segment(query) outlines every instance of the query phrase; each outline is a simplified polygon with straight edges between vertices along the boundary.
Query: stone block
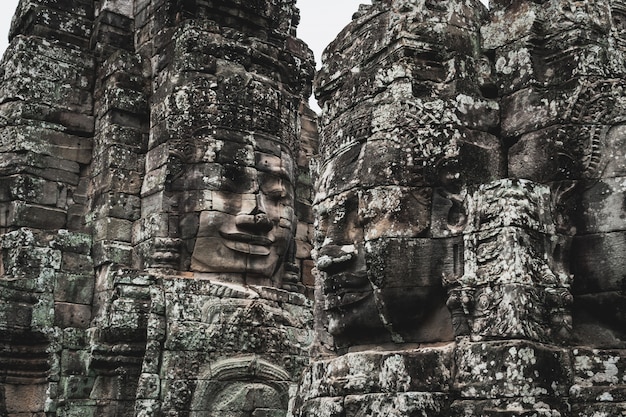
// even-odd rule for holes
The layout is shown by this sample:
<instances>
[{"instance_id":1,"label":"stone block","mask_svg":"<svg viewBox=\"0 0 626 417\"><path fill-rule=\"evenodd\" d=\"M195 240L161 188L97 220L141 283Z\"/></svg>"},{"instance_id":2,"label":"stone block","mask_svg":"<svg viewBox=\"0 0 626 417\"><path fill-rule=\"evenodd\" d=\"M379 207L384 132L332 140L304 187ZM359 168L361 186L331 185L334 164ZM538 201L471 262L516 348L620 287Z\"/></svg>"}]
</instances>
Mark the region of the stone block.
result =
<instances>
[{"instance_id":1,"label":"stone block","mask_svg":"<svg viewBox=\"0 0 626 417\"><path fill-rule=\"evenodd\" d=\"M165 189L166 181L168 174L168 168L166 164L160 167L151 171L146 172L142 182L141 189L141 196L145 197Z\"/></svg>"},{"instance_id":2,"label":"stone block","mask_svg":"<svg viewBox=\"0 0 626 417\"><path fill-rule=\"evenodd\" d=\"M73 327L85 329L89 326L91 318L91 305L86 305L62 302L56 302L54 305L54 324L62 328Z\"/></svg>"},{"instance_id":3,"label":"stone block","mask_svg":"<svg viewBox=\"0 0 626 417\"><path fill-rule=\"evenodd\" d=\"M99 241L106 240L132 243L132 235L133 221L110 217L94 221L94 240Z\"/></svg>"},{"instance_id":4,"label":"stone block","mask_svg":"<svg viewBox=\"0 0 626 417\"><path fill-rule=\"evenodd\" d=\"M30 328L33 320L33 306L22 302L16 302L12 300L7 300L6 292L8 291L4 290L0 292L4 301L4 306L0 314L0 328L13 330L14 329L19 329L21 330Z\"/></svg>"},{"instance_id":5,"label":"stone block","mask_svg":"<svg viewBox=\"0 0 626 417\"><path fill-rule=\"evenodd\" d=\"M440 347L413 349L392 352L368 351L349 353L334 359L323 361L314 361L304 374L300 388L302 399L306 401L320 397L343 397L349 395L360 395L382 393L410 393L414 391L437 392L448 392L452 381L453 344Z\"/></svg>"},{"instance_id":6,"label":"stone block","mask_svg":"<svg viewBox=\"0 0 626 417\"><path fill-rule=\"evenodd\" d=\"M94 167L94 174L98 174L103 171L109 168L117 168L129 171L144 172L144 156L137 153L134 149L126 147L122 145L114 144L101 150L99 154L95 155L93 163Z\"/></svg>"},{"instance_id":7,"label":"stone block","mask_svg":"<svg viewBox=\"0 0 626 417\"><path fill-rule=\"evenodd\" d=\"M94 178L94 186L98 193L103 193L113 191L128 194L138 195L142 187L143 180L141 172L127 170L120 168L109 168Z\"/></svg>"},{"instance_id":8,"label":"stone block","mask_svg":"<svg viewBox=\"0 0 626 417\"><path fill-rule=\"evenodd\" d=\"M150 172L158 169L165 165L168 161L170 150L170 146L168 143L164 143L157 146L149 150L146 155L146 163L145 168L146 172Z\"/></svg>"},{"instance_id":9,"label":"stone block","mask_svg":"<svg viewBox=\"0 0 626 417\"><path fill-rule=\"evenodd\" d=\"M127 243L111 241L100 241L93 244L93 254L92 256L94 264L96 267L109 262L118 265L132 265L133 247Z\"/></svg>"},{"instance_id":10,"label":"stone block","mask_svg":"<svg viewBox=\"0 0 626 417\"><path fill-rule=\"evenodd\" d=\"M333 398L329 397L325 397L323 398L316 398L308 400L298 409L299 416L304 417L341 417L345 416L344 403L344 397L338 397Z\"/></svg>"},{"instance_id":11,"label":"stone block","mask_svg":"<svg viewBox=\"0 0 626 417\"><path fill-rule=\"evenodd\" d=\"M99 219L107 217L110 217L132 221L135 221L139 219L141 214L141 199L137 196L123 193L113 192L100 194L95 197L94 219Z\"/></svg>"},{"instance_id":12,"label":"stone block","mask_svg":"<svg viewBox=\"0 0 626 417\"><path fill-rule=\"evenodd\" d=\"M565 401L548 397L509 397L490 400L457 400L452 403L449 412L451 417L472 417L476 416L487 417L507 417L511 416L522 417L543 417L565 415L570 406Z\"/></svg>"},{"instance_id":13,"label":"stone block","mask_svg":"<svg viewBox=\"0 0 626 417\"><path fill-rule=\"evenodd\" d=\"M313 271L315 265L314 261L310 260L303 260L301 266L302 283L306 286L311 288L315 287L315 277Z\"/></svg>"},{"instance_id":14,"label":"stone block","mask_svg":"<svg viewBox=\"0 0 626 417\"><path fill-rule=\"evenodd\" d=\"M592 403L578 404L573 404L570 416L575 417L602 416L602 415L609 416L618 416L626 414L626 402L590 402Z\"/></svg>"},{"instance_id":15,"label":"stone block","mask_svg":"<svg viewBox=\"0 0 626 417\"><path fill-rule=\"evenodd\" d=\"M169 237L169 213L154 213L140 219L133 224L133 237L132 242L142 242L148 239L156 237Z\"/></svg>"},{"instance_id":16,"label":"stone block","mask_svg":"<svg viewBox=\"0 0 626 417\"><path fill-rule=\"evenodd\" d=\"M74 375L86 375L90 360L90 353L86 350L75 351L75 350L64 349L61 354L61 368L63 376Z\"/></svg>"},{"instance_id":17,"label":"stone block","mask_svg":"<svg viewBox=\"0 0 626 417\"><path fill-rule=\"evenodd\" d=\"M92 276L94 268L92 259L89 255L85 255L69 252L62 254L61 270L65 272L73 273L78 274L83 274L87 276Z\"/></svg>"},{"instance_id":18,"label":"stone block","mask_svg":"<svg viewBox=\"0 0 626 417\"><path fill-rule=\"evenodd\" d=\"M447 406L448 396L436 393L428 392L423 393L419 392L411 392L409 393L371 394L363 395L356 395L346 396L344 404L346 417L373 416L424 416L443 417L449 415Z\"/></svg>"},{"instance_id":19,"label":"stone block","mask_svg":"<svg viewBox=\"0 0 626 417\"><path fill-rule=\"evenodd\" d=\"M55 301L59 301L79 304L90 305L93 299L93 294L95 278L94 279L93 273L85 274L61 273L60 272L55 274L55 280L54 297Z\"/></svg>"},{"instance_id":20,"label":"stone block","mask_svg":"<svg viewBox=\"0 0 626 417\"><path fill-rule=\"evenodd\" d=\"M147 146L147 135L137 128L108 123L106 121L102 121L98 126L98 131L94 138L94 148L98 149L102 149L114 144L118 144L139 152L144 151Z\"/></svg>"},{"instance_id":21,"label":"stone block","mask_svg":"<svg viewBox=\"0 0 626 417\"><path fill-rule=\"evenodd\" d=\"M62 407L59 407L58 414L63 413L62 415L65 417L95 417L97 409L95 400L89 401L82 401L75 403L69 403Z\"/></svg>"},{"instance_id":22,"label":"stone block","mask_svg":"<svg viewBox=\"0 0 626 417\"><path fill-rule=\"evenodd\" d=\"M131 400L135 398L137 384L138 382L138 375L104 375L100 376L97 376L93 384L93 397L103 400Z\"/></svg>"},{"instance_id":23,"label":"stone block","mask_svg":"<svg viewBox=\"0 0 626 417\"><path fill-rule=\"evenodd\" d=\"M92 237L88 234L84 233L72 232L62 229L57 232L50 244L50 246L54 249L64 252L68 252L86 255L90 254L91 249Z\"/></svg>"},{"instance_id":24,"label":"stone block","mask_svg":"<svg viewBox=\"0 0 626 417\"><path fill-rule=\"evenodd\" d=\"M559 90L534 87L525 88L503 98L500 104L502 110L501 119L502 137L514 137L541 129L554 124L565 121L569 97L576 88L576 79L562 86Z\"/></svg>"},{"instance_id":25,"label":"stone block","mask_svg":"<svg viewBox=\"0 0 626 417\"><path fill-rule=\"evenodd\" d=\"M92 29L90 19L45 6L30 1L25 3L12 23L11 32L11 36L20 33L37 36L47 39L52 38L87 49Z\"/></svg>"},{"instance_id":26,"label":"stone block","mask_svg":"<svg viewBox=\"0 0 626 417\"><path fill-rule=\"evenodd\" d=\"M46 85L49 81L64 84L64 88L71 88L78 90L89 91L93 84L93 75L90 71L89 59L84 56L86 62L70 64L71 59L63 61L52 55L59 52L69 54L77 50L71 51L58 44L53 45L47 44L50 49L47 53L37 49L45 47L45 41L36 47L31 44L17 42L9 53L11 59L7 61L5 66L7 78L13 79L23 77L37 85ZM51 108L63 108L64 103L44 103L32 100L33 104L49 104ZM62 61L66 65L59 65Z\"/></svg>"},{"instance_id":27,"label":"stone block","mask_svg":"<svg viewBox=\"0 0 626 417\"><path fill-rule=\"evenodd\" d=\"M360 224L364 229L364 240L369 241L384 238L407 238L424 236L430 228L430 213L432 189L428 188L396 187L376 187L359 192L359 206L358 213Z\"/></svg>"},{"instance_id":28,"label":"stone block","mask_svg":"<svg viewBox=\"0 0 626 417\"><path fill-rule=\"evenodd\" d=\"M47 384L34 384L22 385L4 384L5 410L13 415L32 415L35 413L43 413L44 409L44 404L46 396Z\"/></svg>"},{"instance_id":29,"label":"stone block","mask_svg":"<svg viewBox=\"0 0 626 417\"><path fill-rule=\"evenodd\" d=\"M77 185L79 182L79 176L80 168L78 163L71 161L65 161L52 157L31 152L25 152L23 153L5 153L0 161L0 171L3 175L28 174L51 181L72 185Z\"/></svg>"},{"instance_id":30,"label":"stone block","mask_svg":"<svg viewBox=\"0 0 626 417\"><path fill-rule=\"evenodd\" d=\"M64 111L73 112L84 114L90 114L93 104L93 99L90 92L62 82L40 78L25 78L29 81L27 83L21 74L17 74L9 79L13 82L8 82L8 78L0 87L0 94L5 97L15 99L22 97L43 104L59 108Z\"/></svg>"},{"instance_id":31,"label":"stone block","mask_svg":"<svg viewBox=\"0 0 626 417\"><path fill-rule=\"evenodd\" d=\"M497 0L490 4L490 22L481 28L481 32L484 50L492 50L507 44L515 40L521 39L533 32L533 26L540 17L541 13L540 5L534 3L503 1Z\"/></svg>"},{"instance_id":32,"label":"stone block","mask_svg":"<svg viewBox=\"0 0 626 417\"><path fill-rule=\"evenodd\" d=\"M623 359L626 353L624 350L604 350L584 348L580 347L572 350L574 382L570 389L570 397L576 402L587 403L596 402L626 402L626 365Z\"/></svg>"},{"instance_id":33,"label":"stone block","mask_svg":"<svg viewBox=\"0 0 626 417\"><path fill-rule=\"evenodd\" d=\"M46 278L50 277L49 273L60 268L62 257L61 252L47 247L40 247L33 245L27 245L23 246L18 246L12 249L8 249L3 250L3 261L4 273L8 276L33 279L34 278L42 280L41 284L46 287L49 282L45 282ZM30 289L35 290L35 288Z\"/></svg>"},{"instance_id":34,"label":"stone block","mask_svg":"<svg viewBox=\"0 0 626 417\"><path fill-rule=\"evenodd\" d=\"M131 135L130 138L126 136L129 132L127 129L135 130L143 133L141 136L142 142L142 146L146 147L148 133L147 133L149 122L148 118L143 116L127 113L116 109L112 109L100 117L96 122L96 131L101 126L118 126L126 132L122 138L111 138L116 142L124 139L134 138L135 135Z\"/></svg>"},{"instance_id":35,"label":"stone block","mask_svg":"<svg viewBox=\"0 0 626 417\"><path fill-rule=\"evenodd\" d=\"M48 129L53 129L62 132L76 134L80 136L91 136L94 132L94 118L92 115L79 113L61 109L38 103L21 101L7 102L0 105L0 113L7 118L8 125L24 125L34 127L34 125L44 125ZM78 82L84 87L92 83L91 78ZM84 73L83 76L89 77L89 74Z\"/></svg>"},{"instance_id":36,"label":"stone block","mask_svg":"<svg viewBox=\"0 0 626 417\"><path fill-rule=\"evenodd\" d=\"M573 376L570 367L570 358L568 352L564 349L548 345L523 341L506 341L504 342L466 342L459 344L456 359L457 372L454 383L455 389L459 390L462 398L473 399L526 396L531 397L564 397L568 395Z\"/></svg>"},{"instance_id":37,"label":"stone block","mask_svg":"<svg viewBox=\"0 0 626 417\"><path fill-rule=\"evenodd\" d=\"M626 296L623 291L610 291L575 295L573 307L574 334L578 343L600 348L626 348Z\"/></svg>"},{"instance_id":38,"label":"stone block","mask_svg":"<svg viewBox=\"0 0 626 417\"><path fill-rule=\"evenodd\" d=\"M420 238L416 239L404 238L389 239L385 238L369 242L365 248L365 256L369 279L381 288L436 287L441 286L441 280L443 276L453 277L462 273L462 259L455 259L454 255L462 257L458 248L462 248L464 242L459 238L438 239ZM402 268L397 267L402 264Z\"/></svg>"},{"instance_id":39,"label":"stone block","mask_svg":"<svg viewBox=\"0 0 626 417\"><path fill-rule=\"evenodd\" d=\"M108 86L104 88L101 96L98 101L98 113L101 115L113 109L125 112L144 116L147 115L148 109L146 99L142 91L137 91L133 89L123 88L116 86Z\"/></svg>"},{"instance_id":40,"label":"stone block","mask_svg":"<svg viewBox=\"0 0 626 417\"><path fill-rule=\"evenodd\" d=\"M626 197L626 177L617 177L583 181L578 182L577 194L574 198L578 200L576 210L571 212L570 220L576 228L578 234L584 235L604 233L609 234L626 231L626 208L624 204Z\"/></svg>"},{"instance_id":41,"label":"stone block","mask_svg":"<svg viewBox=\"0 0 626 417\"><path fill-rule=\"evenodd\" d=\"M147 374L143 373L139 378L139 385L137 388L137 398L146 399L159 399L160 390L161 386L161 382L160 378L158 374Z\"/></svg>"},{"instance_id":42,"label":"stone block","mask_svg":"<svg viewBox=\"0 0 626 417\"><path fill-rule=\"evenodd\" d=\"M84 349L87 345L87 331L83 329L71 328L67 328L62 330L63 334L62 339L62 344L65 349L77 350Z\"/></svg>"},{"instance_id":43,"label":"stone block","mask_svg":"<svg viewBox=\"0 0 626 417\"><path fill-rule=\"evenodd\" d=\"M2 227L31 227L46 230L56 230L64 228L66 224L66 211L52 207L30 204L20 201L13 201L8 208L8 215L3 224L0 223Z\"/></svg>"},{"instance_id":44,"label":"stone block","mask_svg":"<svg viewBox=\"0 0 626 417\"><path fill-rule=\"evenodd\" d=\"M577 236L573 238L571 253L571 271L574 275L573 286L573 294L583 294L613 291L620 291L626 284L626 280L623 274L623 266L625 261L626 247L626 232L617 232L613 233L592 234Z\"/></svg>"}]
</instances>

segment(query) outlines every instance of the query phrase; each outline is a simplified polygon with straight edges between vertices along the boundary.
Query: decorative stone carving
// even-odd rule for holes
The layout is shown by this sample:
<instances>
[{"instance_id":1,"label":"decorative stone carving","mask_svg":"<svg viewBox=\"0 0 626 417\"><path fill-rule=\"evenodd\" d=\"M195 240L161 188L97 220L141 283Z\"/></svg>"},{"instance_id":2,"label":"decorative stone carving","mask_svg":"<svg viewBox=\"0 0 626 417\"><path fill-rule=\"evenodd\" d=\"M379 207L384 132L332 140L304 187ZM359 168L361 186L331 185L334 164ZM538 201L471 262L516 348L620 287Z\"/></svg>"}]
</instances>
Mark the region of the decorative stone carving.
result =
<instances>
[{"instance_id":1,"label":"decorative stone carving","mask_svg":"<svg viewBox=\"0 0 626 417\"><path fill-rule=\"evenodd\" d=\"M294 237L296 222L294 210L294 189L295 175L293 159L285 152L278 156L256 151L251 156L254 160L254 168L241 168L235 165L225 167L221 177L216 178L217 184L211 184L211 190L203 203L209 210L200 212L197 236L191 257L191 270L202 272L221 272L247 274L270 278L282 271L282 264Z\"/></svg>"},{"instance_id":2,"label":"decorative stone carving","mask_svg":"<svg viewBox=\"0 0 626 417\"><path fill-rule=\"evenodd\" d=\"M472 335L472 340L493 339L525 339L545 341L566 339L571 331L571 278L563 261L563 253L569 251L569 238L556 234L552 213L551 194L549 187L523 180L503 180L480 186L477 191L467 196L466 209L468 221L464 237L464 275L449 282L451 295L448 305L456 310L453 314L458 335Z\"/></svg>"},{"instance_id":3,"label":"decorative stone carving","mask_svg":"<svg viewBox=\"0 0 626 417\"><path fill-rule=\"evenodd\" d=\"M284 415L306 359L306 350L311 341L311 305L304 294L313 295L311 272L312 189L308 163L318 147L314 115L306 105L314 66L310 50L294 36L299 17L293 0L206 2L74 1L25 0L20 3L12 29L12 44L4 59L0 92L0 222L4 270L0 269L0 304L1 361L20 361L0 373L0 415L48 414L62 416L189 415L195 397L200 405L215 394L213 405L193 410L199 413ZM254 358L260 380L248 384L236 378L249 378L255 367L234 376L209 378L205 370L244 354ZM253 396L264 403L254 407L226 398L235 393ZM195 387L199 377L220 387L212 392ZM204 305L213 322L207 324L197 309ZM281 369L268 377L266 369Z\"/></svg>"}]
</instances>

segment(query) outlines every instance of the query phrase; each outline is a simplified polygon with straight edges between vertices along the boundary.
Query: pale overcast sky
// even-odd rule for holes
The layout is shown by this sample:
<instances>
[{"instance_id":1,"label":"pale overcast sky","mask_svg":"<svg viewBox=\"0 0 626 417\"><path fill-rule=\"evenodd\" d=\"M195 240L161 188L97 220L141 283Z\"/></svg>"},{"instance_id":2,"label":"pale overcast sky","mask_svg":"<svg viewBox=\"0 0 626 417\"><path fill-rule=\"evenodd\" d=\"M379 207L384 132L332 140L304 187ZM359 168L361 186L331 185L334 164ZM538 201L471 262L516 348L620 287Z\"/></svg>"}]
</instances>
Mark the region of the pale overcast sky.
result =
<instances>
[{"instance_id":1,"label":"pale overcast sky","mask_svg":"<svg viewBox=\"0 0 626 417\"><path fill-rule=\"evenodd\" d=\"M371 0L298 0L298 6L301 11L301 23L297 35L306 42L313 50L318 61L324 47L331 42L341 29L350 22L352 14L358 10L359 4L371 4ZM4 52L7 46L8 34L11 20L19 0L0 0L0 52Z\"/></svg>"},{"instance_id":2,"label":"pale overcast sky","mask_svg":"<svg viewBox=\"0 0 626 417\"><path fill-rule=\"evenodd\" d=\"M8 40L8 34L12 17L16 9L19 0L1 0L2 4L0 6L0 53L3 54L7 46Z\"/></svg>"}]
</instances>

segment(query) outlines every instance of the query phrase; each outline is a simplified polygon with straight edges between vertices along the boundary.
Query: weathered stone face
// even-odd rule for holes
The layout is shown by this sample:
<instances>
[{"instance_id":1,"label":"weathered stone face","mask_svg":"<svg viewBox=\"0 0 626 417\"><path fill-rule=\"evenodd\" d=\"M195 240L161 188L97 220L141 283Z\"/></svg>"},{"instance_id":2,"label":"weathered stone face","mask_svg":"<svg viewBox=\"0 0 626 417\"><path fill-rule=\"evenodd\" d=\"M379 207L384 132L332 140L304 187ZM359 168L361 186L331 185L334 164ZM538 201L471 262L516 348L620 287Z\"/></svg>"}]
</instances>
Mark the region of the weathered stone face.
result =
<instances>
[{"instance_id":1,"label":"weathered stone face","mask_svg":"<svg viewBox=\"0 0 626 417\"><path fill-rule=\"evenodd\" d=\"M254 162L254 167L243 167L225 162L222 166L221 175L212 184L204 205L212 209L200 212L198 231L191 262L191 270L201 272L220 272L258 275L269 279L281 268L295 232L294 197L294 164L290 155L284 152L279 156L272 155L243 146L234 153L249 151Z\"/></svg>"},{"instance_id":2,"label":"weathered stone face","mask_svg":"<svg viewBox=\"0 0 626 417\"><path fill-rule=\"evenodd\" d=\"M461 275L460 231L463 226L460 191L463 185L498 178L501 174L501 151L497 138L487 132L497 124L497 103L481 96L479 82L471 72L482 65L483 59L472 45L477 39L482 10L464 2L445 2L441 7L411 2L376 3L372 7L364 7L345 32L364 34L354 43L352 38L341 36L326 50L326 64L317 75L317 93L324 110L321 120L320 162L316 193L317 227L317 267L322 273L321 292L328 318L327 329L340 349L372 344L445 341L454 338L441 277Z\"/></svg>"}]
</instances>

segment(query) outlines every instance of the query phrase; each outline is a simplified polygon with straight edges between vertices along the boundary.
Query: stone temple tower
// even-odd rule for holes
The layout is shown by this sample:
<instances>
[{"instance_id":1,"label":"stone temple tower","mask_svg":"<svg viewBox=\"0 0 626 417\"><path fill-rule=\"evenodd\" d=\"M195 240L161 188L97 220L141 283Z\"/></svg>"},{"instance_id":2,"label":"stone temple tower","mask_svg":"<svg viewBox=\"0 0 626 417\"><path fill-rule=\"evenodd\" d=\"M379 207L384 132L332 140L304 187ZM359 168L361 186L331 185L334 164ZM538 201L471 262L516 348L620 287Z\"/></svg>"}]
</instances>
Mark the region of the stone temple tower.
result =
<instances>
[{"instance_id":1,"label":"stone temple tower","mask_svg":"<svg viewBox=\"0 0 626 417\"><path fill-rule=\"evenodd\" d=\"M325 50L323 68L314 76L312 52L296 36L299 14L295 0L21 0L12 23L9 48L0 67L0 417L405 417L613 417L626 415L626 4L621 0L493 0L488 10L479 0L375 0L357 10L352 21ZM305 103L313 88L323 110L318 117Z\"/></svg>"},{"instance_id":2,"label":"stone temple tower","mask_svg":"<svg viewBox=\"0 0 626 417\"><path fill-rule=\"evenodd\" d=\"M294 0L240 1L112 1L22 0L13 21L10 47L3 60L0 106L3 143L0 156L2 267L0 281L0 416L284 415L308 357L307 348L312 338L310 237L312 233L311 187L307 162L316 149L315 116L306 105L314 69L311 51L295 36L299 17Z\"/></svg>"},{"instance_id":3,"label":"stone temple tower","mask_svg":"<svg viewBox=\"0 0 626 417\"><path fill-rule=\"evenodd\" d=\"M625 408L624 307L624 241L623 168L626 152L621 133L624 93L623 5L619 2L494 1L488 10L475 1L382 0L362 8L324 53L324 66L316 78L316 94L321 103L319 175L316 185L316 263L319 271L316 320L317 343L312 363L304 376L297 402L300 416L576 416L623 415Z\"/></svg>"}]
</instances>

